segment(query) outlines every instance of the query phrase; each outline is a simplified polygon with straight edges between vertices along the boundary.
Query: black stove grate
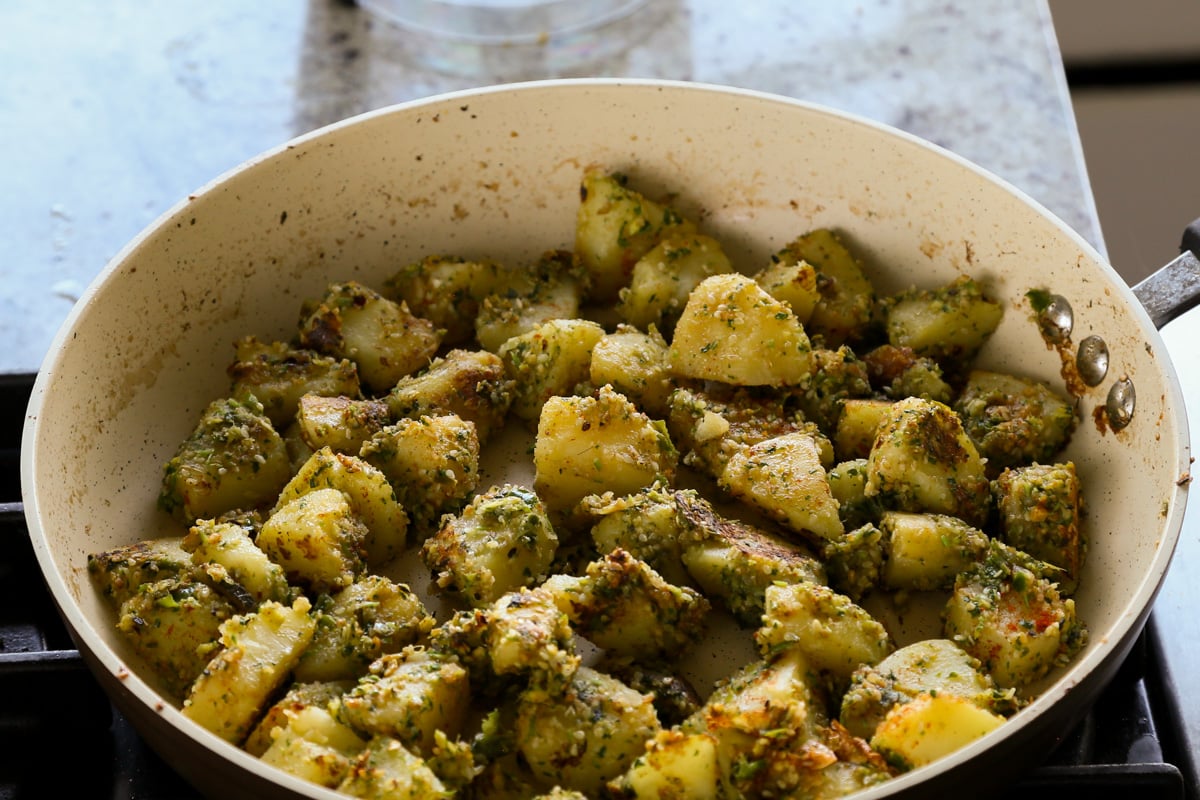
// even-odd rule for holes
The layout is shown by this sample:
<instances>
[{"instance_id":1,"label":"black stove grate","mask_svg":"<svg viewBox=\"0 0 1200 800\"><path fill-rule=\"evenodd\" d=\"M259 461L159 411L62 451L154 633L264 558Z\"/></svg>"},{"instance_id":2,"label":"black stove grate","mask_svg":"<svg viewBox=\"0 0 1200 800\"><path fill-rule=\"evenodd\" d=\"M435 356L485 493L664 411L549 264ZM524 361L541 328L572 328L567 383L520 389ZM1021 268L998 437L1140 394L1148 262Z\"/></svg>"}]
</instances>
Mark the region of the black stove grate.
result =
<instances>
[{"instance_id":1,"label":"black stove grate","mask_svg":"<svg viewBox=\"0 0 1200 800\"><path fill-rule=\"evenodd\" d=\"M0 753L0 800L64 794L78 798L189 799L199 795L151 751L109 702L75 650L42 579L25 526L19 486L19 450L22 424L34 376L0 376ZM1173 748L1176 698L1171 697L1161 676L1151 625L1094 708L1042 766L1029 774L1005 794L1027 800L1080 796L1096 800L1137 797L1142 800L1186 800L1190 797Z\"/></svg>"}]
</instances>

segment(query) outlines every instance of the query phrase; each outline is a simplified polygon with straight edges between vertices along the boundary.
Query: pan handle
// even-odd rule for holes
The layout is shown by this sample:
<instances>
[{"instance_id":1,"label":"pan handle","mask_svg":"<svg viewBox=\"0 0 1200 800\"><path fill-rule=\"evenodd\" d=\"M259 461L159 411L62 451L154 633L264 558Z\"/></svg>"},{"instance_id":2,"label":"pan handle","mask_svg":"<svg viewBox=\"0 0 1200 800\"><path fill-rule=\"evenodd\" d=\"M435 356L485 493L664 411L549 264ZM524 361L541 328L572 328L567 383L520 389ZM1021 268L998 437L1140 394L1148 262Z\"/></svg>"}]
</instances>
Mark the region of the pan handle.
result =
<instances>
[{"instance_id":1,"label":"pan handle","mask_svg":"<svg viewBox=\"0 0 1200 800\"><path fill-rule=\"evenodd\" d=\"M1181 243L1181 255L1134 286L1133 291L1148 313L1154 325L1160 329L1169 322L1200 303L1200 245L1200 219L1196 219L1186 228Z\"/></svg>"}]
</instances>

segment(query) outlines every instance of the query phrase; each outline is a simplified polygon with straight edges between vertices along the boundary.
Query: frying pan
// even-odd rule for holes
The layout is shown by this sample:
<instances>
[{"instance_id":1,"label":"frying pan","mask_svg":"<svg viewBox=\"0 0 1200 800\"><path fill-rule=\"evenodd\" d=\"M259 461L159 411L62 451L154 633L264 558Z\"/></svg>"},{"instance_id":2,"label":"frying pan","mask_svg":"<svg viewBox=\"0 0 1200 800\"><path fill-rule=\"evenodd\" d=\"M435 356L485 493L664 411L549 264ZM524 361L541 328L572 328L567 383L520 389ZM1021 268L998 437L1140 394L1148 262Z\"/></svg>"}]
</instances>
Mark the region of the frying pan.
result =
<instances>
[{"instance_id":1,"label":"frying pan","mask_svg":"<svg viewBox=\"0 0 1200 800\"><path fill-rule=\"evenodd\" d=\"M1036 765L1090 705L1120 665L1148 615L1179 535L1188 488L1190 452L1182 393L1155 325L1132 291L1092 247L1023 193L949 152L878 123L795 100L724 87L674 82L599 79L535 82L449 94L368 113L298 138L229 172L179 203L116 255L79 301L55 341L33 390L23 437L22 487L31 538L47 583L80 651L115 704L163 758L207 795L337 797L267 766L185 719L117 636L113 612L88 582L86 555L136 540L182 532L154 505L163 466L210 400L225 395L233 342L247 334L285 339L294 331L301 302L348 276L374 286L427 253L452 253L522 264L550 248L572 246L580 174L592 163L623 172L649 196L665 196L723 245L737 268L752 272L792 238L815 227L838 227L862 256L881 294L945 284L962 274L974 275L1005 308L1005 318L980 357L981 365L1074 387L1082 421L1063 457L1074 461L1086 494L1088 554L1075 603L1092 634L1085 650L1037 686L1038 696L1006 724L951 756L865 792L860 797L937 796L968 785L973 794L1016 778L1015 765ZM899 642L938 633L935 616L892 630ZM1077 369L1078 344L1106 353L1107 370ZM1037 317L1025 295L1032 289L1058 297L1052 317ZM704 648L706 658L721 658L716 642Z\"/></svg>"}]
</instances>

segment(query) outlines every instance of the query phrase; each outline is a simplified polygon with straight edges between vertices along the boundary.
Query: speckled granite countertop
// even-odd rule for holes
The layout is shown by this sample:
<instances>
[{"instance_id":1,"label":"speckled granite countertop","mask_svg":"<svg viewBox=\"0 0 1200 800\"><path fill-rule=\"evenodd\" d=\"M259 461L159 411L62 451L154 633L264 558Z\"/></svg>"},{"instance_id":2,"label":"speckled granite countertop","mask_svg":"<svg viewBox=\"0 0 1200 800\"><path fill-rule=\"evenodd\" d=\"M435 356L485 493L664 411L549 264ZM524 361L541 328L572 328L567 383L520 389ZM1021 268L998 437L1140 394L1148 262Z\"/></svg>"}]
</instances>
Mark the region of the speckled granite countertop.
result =
<instances>
[{"instance_id":1,"label":"speckled granite countertop","mask_svg":"<svg viewBox=\"0 0 1200 800\"><path fill-rule=\"evenodd\" d=\"M0 341L0 372L35 371L76 297L130 238L179 199L238 163L293 136L362 111L443 91L511 80L571 76L659 77L736 85L820 102L882 121L934 141L991 170L1028 193L1099 247L1101 239L1051 21L1044 0L895 0L726 3L722 0L649 0L632 16L607 28L598 63L543 48L441 48L351 3L323 0L257 3L221 0L186 5L118 0L62 6L31 0L5 0L0 9L0 170L6 190L0 193ZM456 74L436 72L429 61L453 55Z\"/></svg>"}]
</instances>

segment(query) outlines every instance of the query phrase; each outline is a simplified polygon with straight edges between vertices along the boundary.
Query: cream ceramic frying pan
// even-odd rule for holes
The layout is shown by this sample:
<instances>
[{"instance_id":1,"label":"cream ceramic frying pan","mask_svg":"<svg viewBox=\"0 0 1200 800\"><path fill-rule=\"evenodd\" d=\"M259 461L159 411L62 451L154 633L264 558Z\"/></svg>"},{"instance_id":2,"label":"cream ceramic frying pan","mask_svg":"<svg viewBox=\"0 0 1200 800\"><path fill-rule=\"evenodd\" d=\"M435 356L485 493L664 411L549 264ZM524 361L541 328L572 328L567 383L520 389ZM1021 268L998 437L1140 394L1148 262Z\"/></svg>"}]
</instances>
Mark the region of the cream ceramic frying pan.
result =
<instances>
[{"instance_id":1,"label":"cream ceramic frying pan","mask_svg":"<svg viewBox=\"0 0 1200 800\"><path fill-rule=\"evenodd\" d=\"M167 761L205 792L216 796L337 796L266 766L190 722L144 676L113 628L113 613L88 582L87 554L139 539L181 532L154 506L162 468L208 401L225 393L233 341L247 333L285 338L293 332L300 303L347 276L375 285L423 254L445 252L519 262L552 247L571 247L580 173L589 163L623 171L647 194L677 193L676 205L722 242L737 267L750 272L790 239L810 228L832 225L847 232L883 292L941 284L969 272L1005 305L1005 319L981 357L984 365L1031 375L1060 387L1077 342L1101 336L1109 354L1106 375L1078 395L1082 422L1068 449L1086 488L1090 549L1076 602L1092 634L1085 651L1045 681L1036 700L999 729L952 756L865 793L861 797L938 796L968 784L973 794L1016 777L1015 764L1034 766L1083 712L1119 666L1146 619L1178 538L1188 489L1189 443L1181 392L1155 326L1130 289L1088 244L1028 197L965 161L918 139L863 119L797 101L740 90L683 83L583 80L535 83L456 93L369 113L294 140L224 175L177 205L124 248L86 292L58 336L35 385L25 430L22 469L24 503L37 557L58 606L88 663L117 706ZM1049 347L1025 297L1034 288L1064 297L1074 312L1069 339ZM1104 410L1117 384L1135 389L1136 407L1119 431ZM893 632L901 641L937 630L928 619ZM502 459L497 472L524 468Z\"/></svg>"}]
</instances>

